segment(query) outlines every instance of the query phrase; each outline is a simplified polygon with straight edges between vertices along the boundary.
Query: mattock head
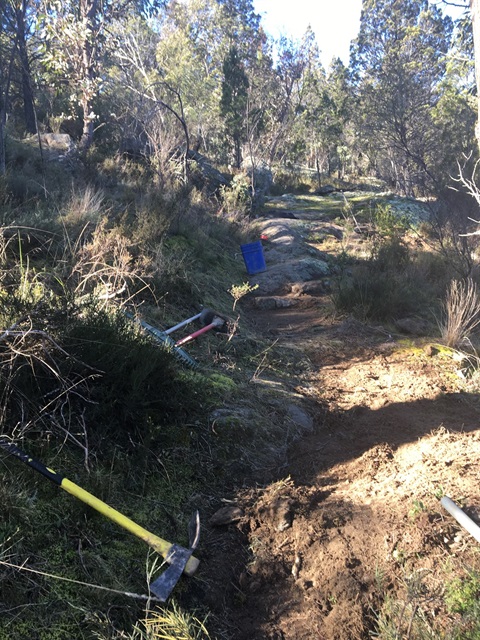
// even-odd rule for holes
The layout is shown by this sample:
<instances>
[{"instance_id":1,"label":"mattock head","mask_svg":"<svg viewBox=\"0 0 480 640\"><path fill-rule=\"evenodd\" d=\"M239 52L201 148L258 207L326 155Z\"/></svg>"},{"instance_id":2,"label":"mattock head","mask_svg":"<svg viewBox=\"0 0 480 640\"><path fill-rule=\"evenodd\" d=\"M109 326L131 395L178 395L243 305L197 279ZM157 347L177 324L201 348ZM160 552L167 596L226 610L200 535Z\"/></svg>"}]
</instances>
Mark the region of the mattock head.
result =
<instances>
[{"instance_id":1,"label":"mattock head","mask_svg":"<svg viewBox=\"0 0 480 640\"><path fill-rule=\"evenodd\" d=\"M160 601L166 602L181 576L184 571L186 565L198 544L200 533L200 522L199 513L197 510L192 516L189 525L189 539L190 547L187 549L173 543L165 559L170 565L155 581L150 584L150 590Z\"/></svg>"}]
</instances>

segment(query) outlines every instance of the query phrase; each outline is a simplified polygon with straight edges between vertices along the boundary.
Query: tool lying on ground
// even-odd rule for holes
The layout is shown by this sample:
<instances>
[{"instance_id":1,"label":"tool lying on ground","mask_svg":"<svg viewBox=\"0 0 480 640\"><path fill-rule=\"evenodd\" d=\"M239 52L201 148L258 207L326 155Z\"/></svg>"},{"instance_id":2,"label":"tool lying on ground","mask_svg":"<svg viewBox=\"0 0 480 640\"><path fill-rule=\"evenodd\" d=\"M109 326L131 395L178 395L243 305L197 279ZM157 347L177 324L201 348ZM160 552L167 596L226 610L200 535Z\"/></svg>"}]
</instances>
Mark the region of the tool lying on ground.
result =
<instances>
[{"instance_id":1,"label":"tool lying on ground","mask_svg":"<svg viewBox=\"0 0 480 640\"><path fill-rule=\"evenodd\" d=\"M194 369L199 366L198 362L193 358L184 350L177 346L174 340L164 331L162 331L157 328L138 318L135 318L131 313L126 313L127 317L134 320L158 342L163 345L172 352L175 357Z\"/></svg>"},{"instance_id":2,"label":"tool lying on ground","mask_svg":"<svg viewBox=\"0 0 480 640\"><path fill-rule=\"evenodd\" d=\"M160 330L144 321L134 316L130 313L126 312L127 317L136 321L151 335L158 341L165 345L167 348L171 349L174 355L193 368L199 367L198 363L187 353L181 347L182 345L192 341L201 335L213 329L220 330L226 327L227 323L226 319L206 307L199 313L189 318L166 330ZM197 331L175 342L169 335L196 320L200 320L205 326Z\"/></svg>"},{"instance_id":3,"label":"tool lying on ground","mask_svg":"<svg viewBox=\"0 0 480 640\"><path fill-rule=\"evenodd\" d=\"M186 549L175 543L171 543L148 531L68 479L48 468L39 461L29 456L15 445L0 436L0 446L7 451L37 471L52 482L105 516L148 544L152 548L161 555L170 566L149 586L155 596L163 601L167 599L182 573L192 576L199 566L199 560L192 555L198 543L200 532L200 523L198 511L194 514L189 526L190 548Z\"/></svg>"},{"instance_id":4,"label":"tool lying on ground","mask_svg":"<svg viewBox=\"0 0 480 640\"><path fill-rule=\"evenodd\" d=\"M220 316L214 315L210 322L205 326L197 331L179 340L175 344L175 346L178 347L196 339L196 338L213 329L219 330L225 326L226 320ZM210 314L213 312L209 312Z\"/></svg>"}]
</instances>

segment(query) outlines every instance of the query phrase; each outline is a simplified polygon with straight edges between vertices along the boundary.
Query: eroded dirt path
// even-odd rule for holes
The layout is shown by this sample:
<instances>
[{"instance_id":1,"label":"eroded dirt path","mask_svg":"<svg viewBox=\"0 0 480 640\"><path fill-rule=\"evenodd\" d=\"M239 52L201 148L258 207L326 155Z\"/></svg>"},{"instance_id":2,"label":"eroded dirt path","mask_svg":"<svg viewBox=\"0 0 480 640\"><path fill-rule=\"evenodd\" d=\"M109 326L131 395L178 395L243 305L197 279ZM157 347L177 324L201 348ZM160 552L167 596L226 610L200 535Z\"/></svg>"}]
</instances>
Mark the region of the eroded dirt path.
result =
<instances>
[{"instance_id":1,"label":"eroded dirt path","mask_svg":"<svg viewBox=\"0 0 480 640\"><path fill-rule=\"evenodd\" d=\"M312 250L298 240L298 221L267 221L264 228L278 230L266 255L270 271L257 277L259 288L247 311L259 332L305 353L311 364L295 390L317 403L314 430L291 445L283 478L268 487L245 491L238 501L245 515L235 526L243 533L250 550L246 563L235 579L238 596L235 607L229 613L234 637L239 640L356 640L369 637L378 627L378 614L388 599L395 603L391 616L401 638L413 633L418 616L437 631L450 628L453 617L441 606L446 567L461 553L462 561L475 552L472 540L442 509L438 500L444 493L461 502L471 517L480 517L479 431L480 407L478 396L462 386L454 361L423 348L421 344L402 346L402 336L346 318L334 316L319 263L306 266L319 272L307 274L309 292L305 292L305 272L296 279L294 265Z\"/></svg>"}]
</instances>

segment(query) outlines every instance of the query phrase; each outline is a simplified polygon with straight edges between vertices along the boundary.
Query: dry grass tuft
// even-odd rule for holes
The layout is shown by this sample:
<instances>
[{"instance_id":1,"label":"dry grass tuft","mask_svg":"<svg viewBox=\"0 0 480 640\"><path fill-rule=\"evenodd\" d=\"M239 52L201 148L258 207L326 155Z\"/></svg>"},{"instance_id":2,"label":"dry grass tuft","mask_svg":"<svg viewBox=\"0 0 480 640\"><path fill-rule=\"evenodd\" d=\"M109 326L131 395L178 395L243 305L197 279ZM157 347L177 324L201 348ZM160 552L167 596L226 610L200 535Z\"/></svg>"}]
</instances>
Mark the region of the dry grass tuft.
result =
<instances>
[{"instance_id":1,"label":"dry grass tuft","mask_svg":"<svg viewBox=\"0 0 480 640\"><path fill-rule=\"evenodd\" d=\"M443 316L439 324L442 338L446 345L450 347L457 347L466 342L474 330L480 323L480 300L477 286L470 277L466 281L452 280L443 305Z\"/></svg>"},{"instance_id":2,"label":"dry grass tuft","mask_svg":"<svg viewBox=\"0 0 480 640\"><path fill-rule=\"evenodd\" d=\"M141 638L147 640L208 640L210 637L204 623L194 616L185 612L173 602L171 608L161 611L151 612L143 623L146 632L142 632Z\"/></svg>"}]
</instances>

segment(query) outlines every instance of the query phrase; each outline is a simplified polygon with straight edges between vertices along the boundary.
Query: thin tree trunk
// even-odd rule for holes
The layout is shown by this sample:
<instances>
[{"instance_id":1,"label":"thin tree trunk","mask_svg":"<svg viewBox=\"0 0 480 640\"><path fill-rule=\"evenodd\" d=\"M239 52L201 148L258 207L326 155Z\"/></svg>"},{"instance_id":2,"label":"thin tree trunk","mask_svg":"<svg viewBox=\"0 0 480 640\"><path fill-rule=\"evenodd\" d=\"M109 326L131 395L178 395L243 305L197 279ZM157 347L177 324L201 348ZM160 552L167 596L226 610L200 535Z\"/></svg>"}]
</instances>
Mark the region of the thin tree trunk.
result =
<instances>
[{"instance_id":1,"label":"thin tree trunk","mask_svg":"<svg viewBox=\"0 0 480 640\"><path fill-rule=\"evenodd\" d=\"M89 34L85 34L85 39L82 50L82 60L83 80L85 84L82 93L81 103L83 114L83 128L80 146L83 151L87 151L93 142L94 128L93 107L94 87L96 79L95 75L94 52L94 44L91 42ZM92 33L94 33L99 9L98 0L80 0L80 16L85 21Z\"/></svg>"},{"instance_id":2,"label":"thin tree trunk","mask_svg":"<svg viewBox=\"0 0 480 640\"><path fill-rule=\"evenodd\" d=\"M5 142L5 110L2 105L2 107L0 110L0 176L4 176L6 172L6 165Z\"/></svg>"},{"instance_id":3,"label":"thin tree trunk","mask_svg":"<svg viewBox=\"0 0 480 640\"><path fill-rule=\"evenodd\" d=\"M17 9L16 14L16 20L18 49L21 68L22 84L24 108L25 126L27 132L34 135L37 131L37 127L34 104L34 98L32 89L31 72L26 40L25 19L27 8L28 0L23 0L21 8Z\"/></svg>"},{"instance_id":4,"label":"thin tree trunk","mask_svg":"<svg viewBox=\"0 0 480 640\"><path fill-rule=\"evenodd\" d=\"M7 108L9 96L11 79L12 75L15 52L15 47L13 47L7 74L5 78L1 78L5 81L0 86L0 175L2 176L6 174L6 152L5 148L6 128L6 124Z\"/></svg>"},{"instance_id":5,"label":"thin tree trunk","mask_svg":"<svg viewBox=\"0 0 480 640\"><path fill-rule=\"evenodd\" d=\"M477 122L475 132L477 143L480 149L480 0L470 0L470 10L473 32L474 48L475 70L475 74L477 90Z\"/></svg>"}]
</instances>

